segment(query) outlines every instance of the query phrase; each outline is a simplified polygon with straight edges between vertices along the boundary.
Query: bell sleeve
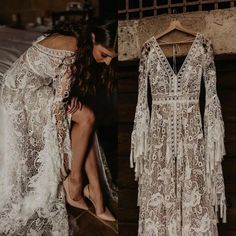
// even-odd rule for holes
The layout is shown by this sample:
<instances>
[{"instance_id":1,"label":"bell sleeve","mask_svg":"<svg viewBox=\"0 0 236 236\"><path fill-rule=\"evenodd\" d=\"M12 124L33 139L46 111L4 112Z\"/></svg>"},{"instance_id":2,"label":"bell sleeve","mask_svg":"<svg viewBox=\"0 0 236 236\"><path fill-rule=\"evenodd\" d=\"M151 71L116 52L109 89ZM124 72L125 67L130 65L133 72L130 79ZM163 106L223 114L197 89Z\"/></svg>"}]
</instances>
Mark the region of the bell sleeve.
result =
<instances>
[{"instance_id":1,"label":"bell sleeve","mask_svg":"<svg viewBox=\"0 0 236 236\"><path fill-rule=\"evenodd\" d=\"M205 149L206 171L207 190L208 191L217 217L218 214L218 209L220 209L220 218L222 218L224 223L226 221L226 203L224 181L222 170L222 161L225 154L224 137L224 124L222 116L221 107L219 99L217 95L216 82L216 70L214 60L213 50L212 46L209 41L206 47L205 61L204 59L203 64L203 75L206 92L205 102L204 123Z\"/></svg>"},{"instance_id":2,"label":"bell sleeve","mask_svg":"<svg viewBox=\"0 0 236 236\"><path fill-rule=\"evenodd\" d=\"M143 172L144 166L144 161L147 156L147 144L149 125L150 118L150 114L148 104L147 89L148 91L148 48L144 45L142 49L139 63L139 67L138 90L138 96L136 108L133 128L131 136L131 140L130 163L130 168L134 168L135 174L135 180L138 180L141 176Z\"/></svg>"},{"instance_id":3,"label":"bell sleeve","mask_svg":"<svg viewBox=\"0 0 236 236\"><path fill-rule=\"evenodd\" d=\"M59 149L61 157L61 165L64 169L64 154L69 155L69 160L70 162L70 153L68 147L69 143L69 134L70 122L69 115L67 112L67 104L70 92L71 87L74 80L73 71L73 65L74 60L69 60L69 58L65 58L55 70L55 75L53 79L54 95L52 106L52 119L56 129L57 133L57 142ZM63 175L66 175L65 171L67 170L63 169ZM72 164L69 162L69 166Z\"/></svg>"}]
</instances>

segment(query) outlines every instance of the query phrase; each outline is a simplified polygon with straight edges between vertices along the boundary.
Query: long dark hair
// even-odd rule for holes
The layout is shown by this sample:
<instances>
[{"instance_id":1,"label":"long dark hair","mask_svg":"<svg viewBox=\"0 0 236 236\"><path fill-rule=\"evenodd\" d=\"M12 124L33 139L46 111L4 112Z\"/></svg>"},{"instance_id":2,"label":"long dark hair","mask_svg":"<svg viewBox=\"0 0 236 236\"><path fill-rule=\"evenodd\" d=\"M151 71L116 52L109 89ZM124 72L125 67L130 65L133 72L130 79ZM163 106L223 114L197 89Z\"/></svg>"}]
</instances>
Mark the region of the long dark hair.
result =
<instances>
[{"instance_id":1,"label":"long dark hair","mask_svg":"<svg viewBox=\"0 0 236 236\"><path fill-rule=\"evenodd\" d=\"M65 22L61 23L57 25L51 30L45 33L48 36L57 33L63 35L71 36L75 36L77 40L77 46L78 50L76 54L76 59L74 65L75 69L74 71L74 75L76 78L72 86L69 98L75 96L79 97L82 102L88 97L95 95L97 86L99 83L105 85L109 94L113 91L116 84L116 74L112 64L109 66L96 62L93 56L92 52L93 48L93 44L91 34L94 33L95 35L95 40L97 44L100 44L106 48L113 49L117 52L117 20L108 20L95 18L89 21Z\"/></svg>"}]
</instances>

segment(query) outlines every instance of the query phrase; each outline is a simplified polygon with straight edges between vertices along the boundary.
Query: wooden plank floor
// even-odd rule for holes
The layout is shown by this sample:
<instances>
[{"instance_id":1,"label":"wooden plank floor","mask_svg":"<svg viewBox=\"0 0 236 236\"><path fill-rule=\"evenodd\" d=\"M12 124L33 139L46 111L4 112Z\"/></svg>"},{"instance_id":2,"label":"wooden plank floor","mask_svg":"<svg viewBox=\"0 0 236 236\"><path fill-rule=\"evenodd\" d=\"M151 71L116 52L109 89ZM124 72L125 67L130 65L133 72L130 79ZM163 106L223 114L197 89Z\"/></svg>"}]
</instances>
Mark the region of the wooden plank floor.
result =
<instances>
[{"instance_id":1,"label":"wooden plank floor","mask_svg":"<svg viewBox=\"0 0 236 236\"><path fill-rule=\"evenodd\" d=\"M114 236L118 235L118 227L117 222L105 222L96 217L88 211L77 209L68 205L67 204L67 208L69 215L69 221L70 227L72 230L72 236ZM94 208L93 208L90 203L90 207L94 213Z\"/></svg>"},{"instance_id":2,"label":"wooden plank floor","mask_svg":"<svg viewBox=\"0 0 236 236\"><path fill-rule=\"evenodd\" d=\"M137 101L138 73L138 61L119 62L119 80L118 85L119 89L118 100L118 111L119 115L118 134L118 175L119 197L118 217L119 221L119 235L124 236L137 236L138 208L136 205L137 195L137 184L134 180L134 172L129 167L130 137L132 129L136 103ZM224 224L218 223L220 236L236 236L236 153L236 72L236 58L225 56L216 58L217 78L218 93L222 108L223 116L225 123L225 130L226 136L225 140L227 156L225 156L223 163L223 168L225 180L227 203L227 217L228 223ZM201 109L203 109L203 103L201 98ZM205 97L204 94L200 97Z\"/></svg>"}]
</instances>

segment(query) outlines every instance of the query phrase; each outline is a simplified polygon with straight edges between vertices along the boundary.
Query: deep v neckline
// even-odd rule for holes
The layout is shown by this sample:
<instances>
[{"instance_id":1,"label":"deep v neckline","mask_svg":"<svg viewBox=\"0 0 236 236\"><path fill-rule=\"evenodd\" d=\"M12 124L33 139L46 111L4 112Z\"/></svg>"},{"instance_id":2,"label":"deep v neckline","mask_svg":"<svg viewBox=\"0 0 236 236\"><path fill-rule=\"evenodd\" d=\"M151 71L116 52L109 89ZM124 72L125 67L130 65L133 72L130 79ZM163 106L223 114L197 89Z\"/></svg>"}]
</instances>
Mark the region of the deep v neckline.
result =
<instances>
[{"instance_id":1,"label":"deep v neckline","mask_svg":"<svg viewBox=\"0 0 236 236\"><path fill-rule=\"evenodd\" d=\"M182 73L184 68L187 64L188 59L189 61L190 56L193 52L197 41L198 41L198 39L201 34L198 31L194 39L186 56L180 68L177 73L175 73L166 56L159 44L157 40L154 36L152 38L156 47L155 47L158 51L158 56L162 59L160 60L164 63L165 67L169 73L170 72L174 77L179 77ZM160 56L161 54L161 58Z\"/></svg>"}]
</instances>

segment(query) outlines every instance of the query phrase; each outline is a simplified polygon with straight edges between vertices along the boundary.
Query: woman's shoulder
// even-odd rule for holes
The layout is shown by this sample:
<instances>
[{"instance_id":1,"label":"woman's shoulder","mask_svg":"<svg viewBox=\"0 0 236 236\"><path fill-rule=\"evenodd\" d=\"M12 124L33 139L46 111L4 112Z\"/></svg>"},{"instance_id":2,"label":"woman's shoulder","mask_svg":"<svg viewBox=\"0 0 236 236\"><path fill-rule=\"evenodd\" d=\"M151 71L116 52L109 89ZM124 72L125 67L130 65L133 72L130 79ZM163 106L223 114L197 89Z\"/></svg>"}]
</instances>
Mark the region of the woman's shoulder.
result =
<instances>
[{"instance_id":1,"label":"woman's shoulder","mask_svg":"<svg viewBox=\"0 0 236 236\"><path fill-rule=\"evenodd\" d=\"M76 38L71 36L55 35L48 36L42 35L33 42L31 47L28 50L28 54L32 53L35 54L35 50L40 54L46 55L50 56L50 59L60 60L64 59L68 57L76 57L77 44L76 39Z\"/></svg>"},{"instance_id":2,"label":"woman's shoulder","mask_svg":"<svg viewBox=\"0 0 236 236\"><path fill-rule=\"evenodd\" d=\"M74 52L77 50L77 41L75 36L69 36L57 34L55 34L46 37L39 41L38 44L47 48L52 49L69 51Z\"/></svg>"}]
</instances>

